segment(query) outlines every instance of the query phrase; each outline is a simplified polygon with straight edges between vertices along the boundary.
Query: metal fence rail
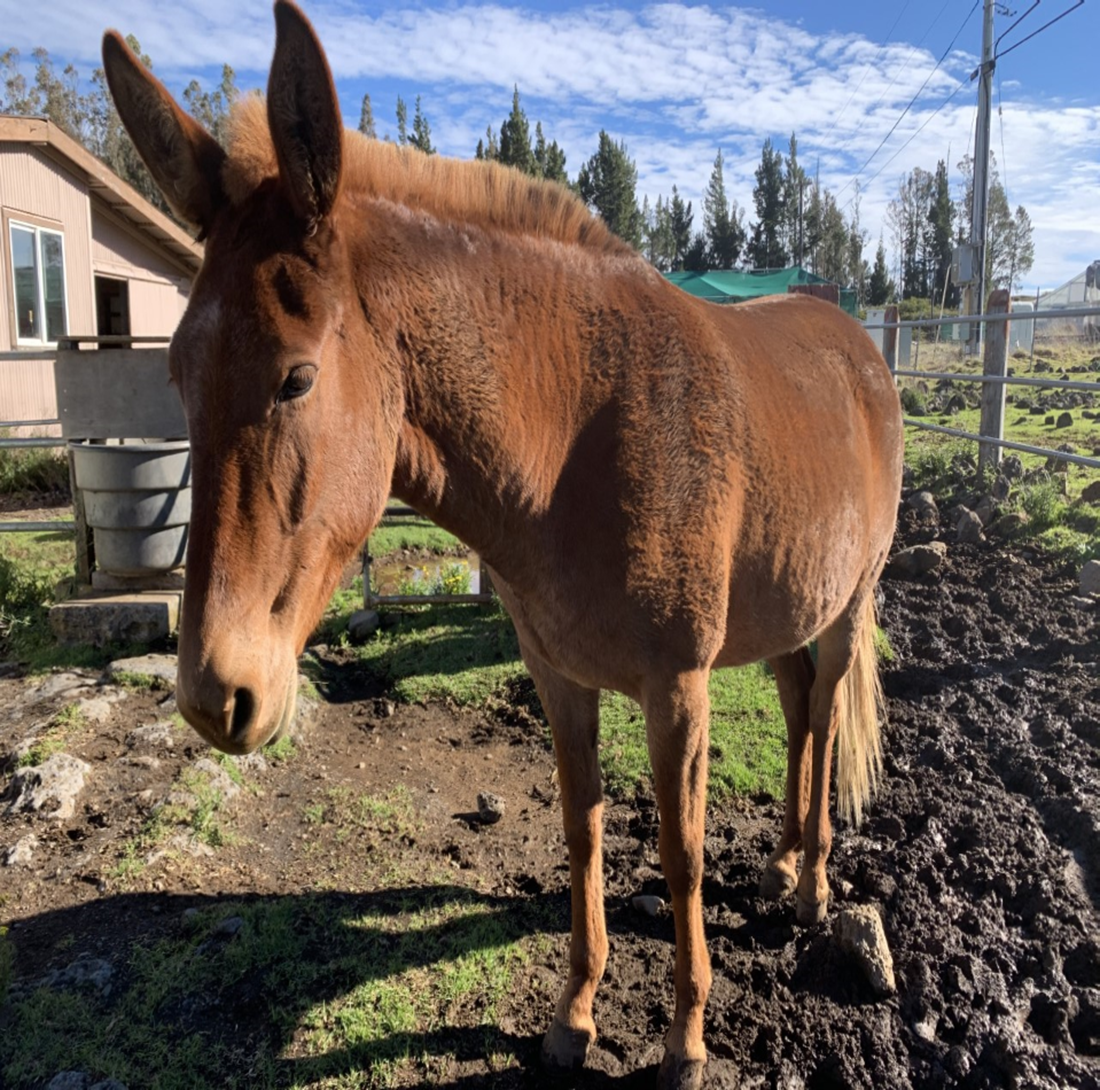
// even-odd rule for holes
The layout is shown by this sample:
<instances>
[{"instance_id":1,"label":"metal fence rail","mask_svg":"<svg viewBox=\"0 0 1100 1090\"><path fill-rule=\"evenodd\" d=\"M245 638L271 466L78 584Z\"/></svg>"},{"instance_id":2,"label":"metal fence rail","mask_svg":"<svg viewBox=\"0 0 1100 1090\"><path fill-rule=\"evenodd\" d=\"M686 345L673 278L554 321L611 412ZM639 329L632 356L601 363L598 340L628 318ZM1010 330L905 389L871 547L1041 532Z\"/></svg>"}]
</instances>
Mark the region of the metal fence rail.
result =
<instances>
[{"instance_id":1,"label":"metal fence rail","mask_svg":"<svg viewBox=\"0 0 1100 1090\"><path fill-rule=\"evenodd\" d=\"M67 532L75 529L75 520L60 520L53 522L6 520L0 522L0 533L16 533ZM46 449L64 447L68 441L63 438L49 435L26 437L14 437L0 434L0 449ZM59 418L47 419L11 421L0 422L0 429L60 426ZM28 359L28 351L0 351L0 364L11 361L22 361ZM56 350L46 350L41 352L35 351L31 354L35 360L56 359Z\"/></svg>"},{"instance_id":2,"label":"metal fence rail","mask_svg":"<svg viewBox=\"0 0 1100 1090\"><path fill-rule=\"evenodd\" d=\"M1005 440L1004 435L1005 388L1009 385L1049 388L1066 391L1100 392L1100 383L1051 377L1039 379L1008 375L1008 322L1051 320L1085 317L1100 319L1100 307L1081 307L1053 310L1011 311L1009 292L995 291L990 295L985 313L977 315L957 315L945 318L864 323L864 328L894 331L905 328L924 328L985 323L983 373L949 372L930 372L897 368L897 332L885 339L884 354L895 378L911 378L982 383L982 413L979 434L937 425L911 417L904 417L905 425L977 442L979 446L979 468L998 464L1001 449L1010 449L1093 468L1100 468L1100 458L1081 455Z\"/></svg>"}]
</instances>

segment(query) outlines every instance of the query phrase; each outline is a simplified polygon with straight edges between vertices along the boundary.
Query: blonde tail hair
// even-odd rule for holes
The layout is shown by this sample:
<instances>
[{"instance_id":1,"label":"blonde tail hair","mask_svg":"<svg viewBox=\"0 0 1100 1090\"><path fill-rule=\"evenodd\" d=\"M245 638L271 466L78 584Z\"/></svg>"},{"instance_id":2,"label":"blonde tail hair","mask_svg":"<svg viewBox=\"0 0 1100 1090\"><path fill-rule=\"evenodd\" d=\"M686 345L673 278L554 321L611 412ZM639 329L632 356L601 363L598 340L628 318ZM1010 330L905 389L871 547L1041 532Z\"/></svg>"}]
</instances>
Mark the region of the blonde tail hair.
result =
<instances>
[{"instance_id":1,"label":"blonde tail hair","mask_svg":"<svg viewBox=\"0 0 1100 1090\"><path fill-rule=\"evenodd\" d=\"M876 609L873 592L868 594L860 616L855 655L852 665L838 689L837 768L837 802L839 814L858 826L862 820L863 810L877 786L882 767L880 721L886 722L885 700L878 669Z\"/></svg>"}]
</instances>

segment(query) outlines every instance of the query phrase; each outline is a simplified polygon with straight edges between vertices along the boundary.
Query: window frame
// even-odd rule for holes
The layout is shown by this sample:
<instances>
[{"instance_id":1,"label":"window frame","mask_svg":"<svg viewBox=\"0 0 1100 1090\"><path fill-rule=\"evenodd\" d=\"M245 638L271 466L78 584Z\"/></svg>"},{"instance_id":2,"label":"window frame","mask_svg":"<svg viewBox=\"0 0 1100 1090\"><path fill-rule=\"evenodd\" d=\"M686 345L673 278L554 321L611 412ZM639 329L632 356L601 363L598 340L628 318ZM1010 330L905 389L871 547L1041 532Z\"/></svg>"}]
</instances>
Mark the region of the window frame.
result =
<instances>
[{"instance_id":1,"label":"window frame","mask_svg":"<svg viewBox=\"0 0 1100 1090\"><path fill-rule=\"evenodd\" d=\"M65 233L61 226L40 222L29 216L8 212L4 215L5 247L10 259L11 341L16 348L56 348L58 339L50 340L47 327L45 265L42 254L41 235L46 234L57 236L61 246L62 300L64 310L65 328L61 335L62 339L68 333L69 313ZM18 299L15 278L15 258L12 232L15 227L33 234L36 265L36 276L37 304L40 310L42 336L36 338L22 337L19 330Z\"/></svg>"}]
</instances>

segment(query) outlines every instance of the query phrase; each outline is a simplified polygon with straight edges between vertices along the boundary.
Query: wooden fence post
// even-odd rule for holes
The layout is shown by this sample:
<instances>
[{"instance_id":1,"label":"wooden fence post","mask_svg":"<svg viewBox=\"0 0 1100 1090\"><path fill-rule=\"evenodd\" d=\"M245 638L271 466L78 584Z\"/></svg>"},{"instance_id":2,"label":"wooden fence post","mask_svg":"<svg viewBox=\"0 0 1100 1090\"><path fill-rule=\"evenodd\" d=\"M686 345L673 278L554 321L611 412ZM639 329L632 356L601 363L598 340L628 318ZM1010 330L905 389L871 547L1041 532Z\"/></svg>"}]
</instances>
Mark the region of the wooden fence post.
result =
<instances>
[{"instance_id":1,"label":"wooden fence post","mask_svg":"<svg viewBox=\"0 0 1100 1090\"><path fill-rule=\"evenodd\" d=\"M1004 378L1007 374L1009 335L1009 321L1004 321L986 322L983 367L983 375ZM983 383L981 411L980 435L1003 440L1003 428L1006 388L1003 382ZM1001 459L1001 446L991 443L979 443L979 474L983 475L990 470L996 471ZM1010 293L1006 290L996 290L990 294L985 311L990 314L1008 314L1011 309Z\"/></svg>"},{"instance_id":2,"label":"wooden fence post","mask_svg":"<svg viewBox=\"0 0 1100 1090\"><path fill-rule=\"evenodd\" d=\"M883 332L883 355L891 373L897 370L899 335L901 331L897 328L885 328ZM885 307L884 323L896 323L899 319L899 311L897 305L891 304Z\"/></svg>"}]
</instances>

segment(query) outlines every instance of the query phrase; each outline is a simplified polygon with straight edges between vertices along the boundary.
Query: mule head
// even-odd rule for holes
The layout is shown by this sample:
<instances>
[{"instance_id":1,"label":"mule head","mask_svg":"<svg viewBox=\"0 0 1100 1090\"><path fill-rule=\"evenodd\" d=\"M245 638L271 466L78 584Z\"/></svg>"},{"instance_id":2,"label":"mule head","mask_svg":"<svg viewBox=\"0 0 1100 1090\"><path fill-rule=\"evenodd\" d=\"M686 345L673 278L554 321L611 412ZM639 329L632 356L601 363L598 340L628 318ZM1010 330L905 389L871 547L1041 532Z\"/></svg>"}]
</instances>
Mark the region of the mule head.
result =
<instances>
[{"instance_id":1,"label":"mule head","mask_svg":"<svg viewBox=\"0 0 1100 1090\"><path fill-rule=\"evenodd\" d=\"M267 94L267 119L277 167L245 193L231 181L232 159L171 97L112 31L104 39L105 70L120 116L171 207L206 237L205 259L170 349L170 371L183 401L192 447L192 509L179 654L178 706L183 714L212 745L229 752L247 752L276 736L291 721L297 686L297 657L321 615L341 572L380 516L390 486L401 414L401 382L357 298L341 191L342 126L332 77L312 27L293 3L275 4L277 35Z\"/></svg>"}]
</instances>

